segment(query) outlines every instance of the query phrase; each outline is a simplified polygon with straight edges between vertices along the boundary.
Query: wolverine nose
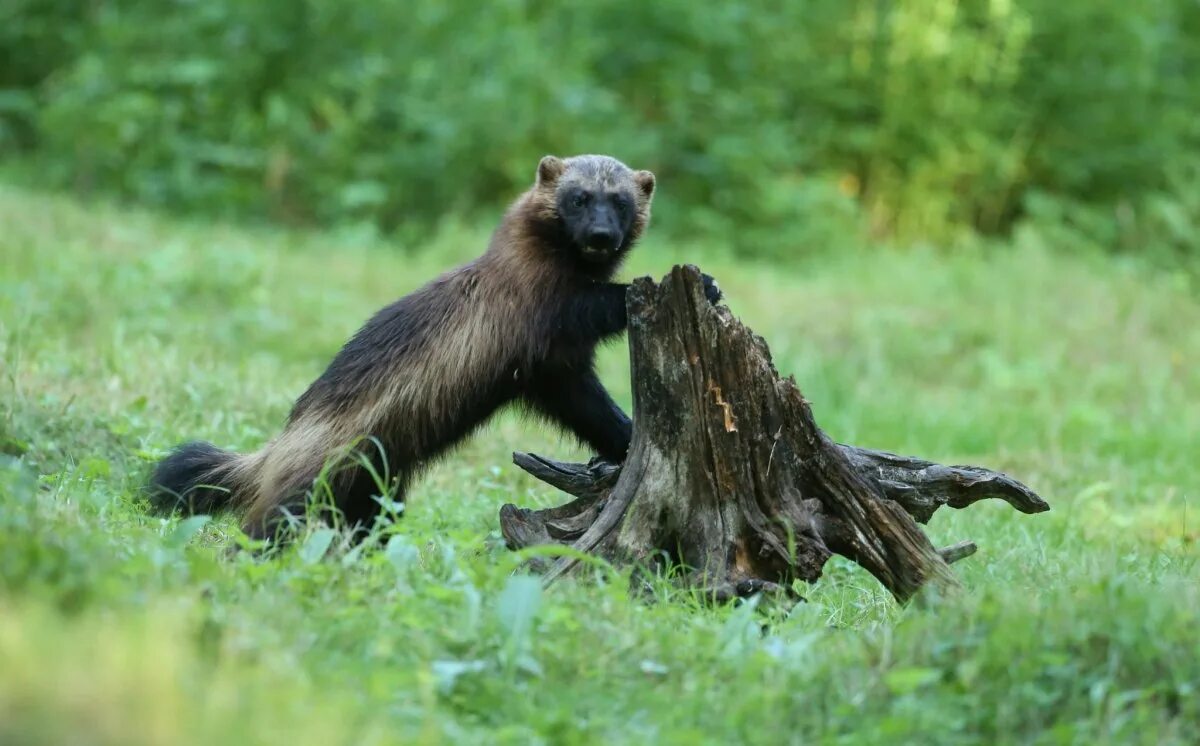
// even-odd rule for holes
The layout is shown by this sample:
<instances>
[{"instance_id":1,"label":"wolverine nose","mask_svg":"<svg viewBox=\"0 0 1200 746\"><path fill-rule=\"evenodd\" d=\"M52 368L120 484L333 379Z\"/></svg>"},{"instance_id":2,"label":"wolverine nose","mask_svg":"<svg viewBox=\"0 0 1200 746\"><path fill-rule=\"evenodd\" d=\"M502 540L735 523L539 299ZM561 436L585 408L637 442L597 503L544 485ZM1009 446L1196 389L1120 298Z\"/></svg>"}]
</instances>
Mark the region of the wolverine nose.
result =
<instances>
[{"instance_id":1,"label":"wolverine nose","mask_svg":"<svg viewBox=\"0 0 1200 746\"><path fill-rule=\"evenodd\" d=\"M610 250L616 248L617 244L617 234L612 229L601 227L597 227L591 229L588 233L588 245L593 248Z\"/></svg>"}]
</instances>

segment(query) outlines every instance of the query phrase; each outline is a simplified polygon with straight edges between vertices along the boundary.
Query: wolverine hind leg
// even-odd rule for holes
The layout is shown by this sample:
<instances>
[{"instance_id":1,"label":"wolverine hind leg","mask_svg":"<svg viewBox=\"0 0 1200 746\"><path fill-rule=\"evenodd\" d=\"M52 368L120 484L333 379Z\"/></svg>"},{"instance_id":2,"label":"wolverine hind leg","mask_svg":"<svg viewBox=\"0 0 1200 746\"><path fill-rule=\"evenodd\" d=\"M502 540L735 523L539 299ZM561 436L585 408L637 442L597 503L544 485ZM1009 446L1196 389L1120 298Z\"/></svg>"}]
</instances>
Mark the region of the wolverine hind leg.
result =
<instances>
[{"instance_id":1,"label":"wolverine hind leg","mask_svg":"<svg viewBox=\"0 0 1200 746\"><path fill-rule=\"evenodd\" d=\"M275 487L274 496L266 495L263 501L251 507L244 520L243 531L252 538L269 540L280 545L286 543L305 520L315 520L325 523L349 528L357 541L366 537L386 505L390 513L398 513L391 506L403 503L410 476L410 469L390 468L382 448L368 438L363 444L356 445L328 458L321 469L310 468L290 475L288 481Z\"/></svg>"}]
</instances>

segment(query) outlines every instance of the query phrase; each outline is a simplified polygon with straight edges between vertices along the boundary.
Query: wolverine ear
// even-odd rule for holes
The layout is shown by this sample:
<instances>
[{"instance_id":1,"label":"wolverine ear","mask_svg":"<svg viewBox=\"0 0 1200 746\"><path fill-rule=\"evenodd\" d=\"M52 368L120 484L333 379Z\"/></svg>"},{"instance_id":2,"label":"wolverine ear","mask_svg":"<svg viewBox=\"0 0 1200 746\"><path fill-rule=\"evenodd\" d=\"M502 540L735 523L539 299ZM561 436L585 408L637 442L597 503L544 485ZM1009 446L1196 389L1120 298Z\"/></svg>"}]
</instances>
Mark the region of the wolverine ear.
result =
<instances>
[{"instance_id":1,"label":"wolverine ear","mask_svg":"<svg viewBox=\"0 0 1200 746\"><path fill-rule=\"evenodd\" d=\"M537 171L537 186L548 186L553 185L565 170L565 162L561 159L551 155L547 155L540 160Z\"/></svg>"},{"instance_id":2,"label":"wolverine ear","mask_svg":"<svg viewBox=\"0 0 1200 746\"><path fill-rule=\"evenodd\" d=\"M649 199L652 195L654 191L656 182L654 174L646 170L639 170L634 173L634 179L643 194L644 198Z\"/></svg>"}]
</instances>

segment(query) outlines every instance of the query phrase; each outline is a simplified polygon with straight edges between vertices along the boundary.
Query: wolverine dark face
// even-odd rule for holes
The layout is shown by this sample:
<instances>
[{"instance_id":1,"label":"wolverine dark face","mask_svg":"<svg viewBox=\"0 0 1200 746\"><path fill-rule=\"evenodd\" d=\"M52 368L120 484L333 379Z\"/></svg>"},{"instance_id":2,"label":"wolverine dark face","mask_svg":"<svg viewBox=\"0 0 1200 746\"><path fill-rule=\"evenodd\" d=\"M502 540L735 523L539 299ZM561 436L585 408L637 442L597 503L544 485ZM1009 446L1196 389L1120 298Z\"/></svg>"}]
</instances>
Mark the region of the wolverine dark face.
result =
<instances>
[{"instance_id":1,"label":"wolverine dark face","mask_svg":"<svg viewBox=\"0 0 1200 746\"><path fill-rule=\"evenodd\" d=\"M606 188L600 184L576 183L558 191L557 198L558 212L572 241L582 257L599 261L609 261L615 253L625 247L626 238L632 225L635 207L633 195L626 190L615 188Z\"/></svg>"},{"instance_id":2,"label":"wolverine dark face","mask_svg":"<svg viewBox=\"0 0 1200 746\"><path fill-rule=\"evenodd\" d=\"M653 174L648 171L634 171L615 159L605 156L584 155L563 160L549 155L541 160L538 170L538 187L546 192L546 197L553 200L553 209L564 237L577 256L585 262L606 265L620 261L646 227L655 181Z\"/></svg>"}]
</instances>

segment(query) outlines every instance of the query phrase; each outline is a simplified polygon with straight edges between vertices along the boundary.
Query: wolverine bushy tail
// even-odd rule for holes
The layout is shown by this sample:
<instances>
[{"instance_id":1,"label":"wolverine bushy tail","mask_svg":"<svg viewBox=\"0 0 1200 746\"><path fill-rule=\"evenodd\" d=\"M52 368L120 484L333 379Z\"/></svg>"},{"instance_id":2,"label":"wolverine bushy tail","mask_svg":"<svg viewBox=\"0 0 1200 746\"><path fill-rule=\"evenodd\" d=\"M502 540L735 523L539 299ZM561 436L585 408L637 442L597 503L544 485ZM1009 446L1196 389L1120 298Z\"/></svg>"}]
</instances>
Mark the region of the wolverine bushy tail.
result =
<instances>
[{"instance_id":1,"label":"wolverine bushy tail","mask_svg":"<svg viewBox=\"0 0 1200 746\"><path fill-rule=\"evenodd\" d=\"M191 442L179 446L158 464L148 484L148 496L156 512L167 514L178 511L188 514L210 514L244 503L251 488L251 479L246 456L227 451L205 442Z\"/></svg>"}]
</instances>

